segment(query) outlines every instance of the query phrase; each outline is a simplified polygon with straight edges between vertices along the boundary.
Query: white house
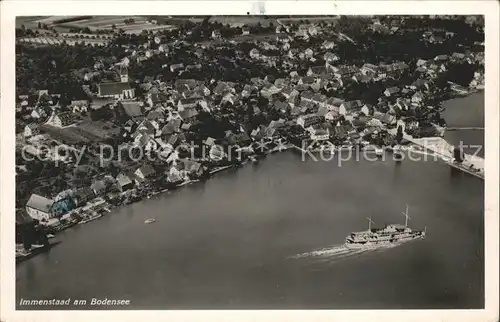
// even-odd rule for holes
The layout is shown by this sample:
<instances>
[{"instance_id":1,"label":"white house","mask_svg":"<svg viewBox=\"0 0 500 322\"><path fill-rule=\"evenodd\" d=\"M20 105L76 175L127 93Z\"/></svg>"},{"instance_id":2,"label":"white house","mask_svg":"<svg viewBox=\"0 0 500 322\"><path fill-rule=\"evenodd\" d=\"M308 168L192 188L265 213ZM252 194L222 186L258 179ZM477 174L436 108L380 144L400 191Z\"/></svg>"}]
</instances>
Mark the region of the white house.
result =
<instances>
[{"instance_id":1,"label":"white house","mask_svg":"<svg viewBox=\"0 0 500 322\"><path fill-rule=\"evenodd\" d=\"M179 71L184 69L185 67L183 63L178 63L180 64L174 64L170 65L170 69L172 73L173 72Z\"/></svg>"},{"instance_id":2,"label":"white house","mask_svg":"<svg viewBox=\"0 0 500 322\"><path fill-rule=\"evenodd\" d=\"M273 84L266 84L261 90L261 95L265 97L269 97L280 92L280 89L278 88Z\"/></svg>"},{"instance_id":3,"label":"white house","mask_svg":"<svg viewBox=\"0 0 500 322\"><path fill-rule=\"evenodd\" d=\"M401 110L404 111L406 111L410 109L410 105L408 100L406 99L402 100L398 100L395 105Z\"/></svg>"},{"instance_id":4,"label":"white house","mask_svg":"<svg viewBox=\"0 0 500 322\"><path fill-rule=\"evenodd\" d=\"M327 63L331 63L340 60L339 56L335 54L330 52L326 52L323 57L323 58L326 62Z\"/></svg>"},{"instance_id":5,"label":"white house","mask_svg":"<svg viewBox=\"0 0 500 322\"><path fill-rule=\"evenodd\" d=\"M384 95L388 97L389 97L398 93L401 90L397 87L389 87L391 88L387 88L384 92Z\"/></svg>"},{"instance_id":6,"label":"white house","mask_svg":"<svg viewBox=\"0 0 500 322\"><path fill-rule=\"evenodd\" d=\"M204 102L206 103L205 99L202 97L189 97L191 98L187 98L179 100L178 105L178 111L181 111L187 108L193 108L197 106L199 103L200 105Z\"/></svg>"},{"instance_id":7,"label":"white house","mask_svg":"<svg viewBox=\"0 0 500 322\"><path fill-rule=\"evenodd\" d=\"M46 123L46 124L61 128L68 126L69 126L75 123L75 118L73 113L69 112L56 113L54 112L49 118Z\"/></svg>"},{"instance_id":8,"label":"white house","mask_svg":"<svg viewBox=\"0 0 500 322\"><path fill-rule=\"evenodd\" d=\"M417 67L425 66L427 64L427 60L419 59L418 60L416 64Z\"/></svg>"},{"instance_id":9,"label":"white house","mask_svg":"<svg viewBox=\"0 0 500 322\"><path fill-rule=\"evenodd\" d=\"M424 96L421 92L417 92L412 96L411 101L413 103L419 103L423 101L424 97Z\"/></svg>"},{"instance_id":10,"label":"white house","mask_svg":"<svg viewBox=\"0 0 500 322\"><path fill-rule=\"evenodd\" d=\"M362 74L366 75L369 74L376 74L378 70L378 66L377 66L373 64L367 63L363 65L360 70Z\"/></svg>"},{"instance_id":11,"label":"white house","mask_svg":"<svg viewBox=\"0 0 500 322\"><path fill-rule=\"evenodd\" d=\"M311 25L308 29L308 33L312 36L316 35L321 31L319 26L317 26Z\"/></svg>"},{"instance_id":12,"label":"white house","mask_svg":"<svg viewBox=\"0 0 500 322\"><path fill-rule=\"evenodd\" d=\"M307 128L320 122L322 120L315 114L309 114L305 115L302 115L297 118L297 124L302 126L303 128Z\"/></svg>"},{"instance_id":13,"label":"white house","mask_svg":"<svg viewBox=\"0 0 500 322\"><path fill-rule=\"evenodd\" d=\"M25 126L23 133L23 135L25 139L30 137L38 135L40 132L38 126L34 123L33 123Z\"/></svg>"},{"instance_id":14,"label":"white house","mask_svg":"<svg viewBox=\"0 0 500 322\"><path fill-rule=\"evenodd\" d=\"M220 103L223 104L227 102L231 103L233 106L237 98L237 96L230 92L227 92L222 98Z\"/></svg>"},{"instance_id":15,"label":"white house","mask_svg":"<svg viewBox=\"0 0 500 322\"><path fill-rule=\"evenodd\" d=\"M211 35L213 39L221 39L222 37L220 30L213 30L212 35Z\"/></svg>"},{"instance_id":16,"label":"white house","mask_svg":"<svg viewBox=\"0 0 500 322\"><path fill-rule=\"evenodd\" d=\"M28 201L26 205L26 210L28 214L34 219L41 221L48 221L54 217L54 213L52 209L54 202L53 200L44 197L36 194L32 194Z\"/></svg>"},{"instance_id":17,"label":"white house","mask_svg":"<svg viewBox=\"0 0 500 322\"><path fill-rule=\"evenodd\" d=\"M311 48L307 48L304 53L306 58L312 58L314 54L313 50Z\"/></svg>"},{"instance_id":18,"label":"white house","mask_svg":"<svg viewBox=\"0 0 500 322\"><path fill-rule=\"evenodd\" d=\"M325 49L331 49L335 47L335 43L334 42L329 40L325 40L322 44L322 47Z\"/></svg>"},{"instance_id":19,"label":"white house","mask_svg":"<svg viewBox=\"0 0 500 322\"><path fill-rule=\"evenodd\" d=\"M328 129L313 129L313 131L311 133L310 138L315 141L321 141L328 140L330 135Z\"/></svg>"},{"instance_id":20,"label":"white house","mask_svg":"<svg viewBox=\"0 0 500 322\"><path fill-rule=\"evenodd\" d=\"M368 104L366 104L361 108L361 112L367 116L368 116L372 114L374 110L372 106Z\"/></svg>"},{"instance_id":21,"label":"white house","mask_svg":"<svg viewBox=\"0 0 500 322\"><path fill-rule=\"evenodd\" d=\"M152 166L148 165L144 165L140 167L134 172L134 173L136 184L137 184L141 183L150 178L154 177L155 173L155 172Z\"/></svg>"},{"instance_id":22,"label":"white house","mask_svg":"<svg viewBox=\"0 0 500 322\"><path fill-rule=\"evenodd\" d=\"M216 161L221 161L225 156L226 155L223 150L222 146L216 145L218 144L215 144L211 145L209 152L210 159Z\"/></svg>"},{"instance_id":23,"label":"white house","mask_svg":"<svg viewBox=\"0 0 500 322\"><path fill-rule=\"evenodd\" d=\"M340 105L339 109L339 113L344 116L352 113L358 111L360 111L363 106L363 103L359 100L356 100L352 101L344 102Z\"/></svg>"},{"instance_id":24,"label":"white house","mask_svg":"<svg viewBox=\"0 0 500 322\"><path fill-rule=\"evenodd\" d=\"M175 167L177 166L172 166L168 172L167 176L167 180L172 183L174 183L179 182L184 180L183 174Z\"/></svg>"},{"instance_id":25,"label":"white house","mask_svg":"<svg viewBox=\"0 0 500 322\"><path fill-rule=\"evenodd\" d=\"M325 120L330 121L330 122L335 120L338 119L339 115L338 111L332 110L331 110L327 112L324 117L325 117Z\"/></svg>"},{"instance_id":26,"label":"white house","mask_svg":"<svg viewBox=\"0 0 500 322\"><path fill-rule=\"evenodd\" d=\"M71 101L71 104L72 110L74 113L79 112L79 113L88 111L88 101L84 100L80 100L76 101Z\"/></svg>"}]
</instances>

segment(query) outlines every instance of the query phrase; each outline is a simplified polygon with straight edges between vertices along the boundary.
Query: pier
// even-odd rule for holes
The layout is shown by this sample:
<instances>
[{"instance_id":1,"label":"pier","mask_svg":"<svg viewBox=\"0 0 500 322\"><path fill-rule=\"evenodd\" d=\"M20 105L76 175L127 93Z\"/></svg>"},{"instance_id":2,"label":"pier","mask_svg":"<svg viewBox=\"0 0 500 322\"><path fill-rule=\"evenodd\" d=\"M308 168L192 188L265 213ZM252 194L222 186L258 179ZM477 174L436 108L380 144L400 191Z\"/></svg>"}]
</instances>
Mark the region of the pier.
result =
<instances>
[{"instance_id":1,"label":"pier","mask_svg":"<svg viewBox=\"0 0 500 322\"><path fill-rule=\"evenodd\" d=\"M404 139L436 154L449 164L455 168L484 179L484 158L468 154L464 154L464 159L461 165L452 165L454 146L448 143L447 141L440 137L414 138L406 133L402 135ZM397 131L396 129L388 129L389 133L396 135ZM477 171L473 171L473 169L477 169Z\"/></svg>"},{"instance_id":2,"label":"pier","mask_svg":"<svg viewBox=\"0 0 500 322\"><path fill-rule=\"evenodd\" d=\"M484 127L449 127L444 129L447 131L451 131L468 130L484 130Z\"/></svg>"}]
</instances>

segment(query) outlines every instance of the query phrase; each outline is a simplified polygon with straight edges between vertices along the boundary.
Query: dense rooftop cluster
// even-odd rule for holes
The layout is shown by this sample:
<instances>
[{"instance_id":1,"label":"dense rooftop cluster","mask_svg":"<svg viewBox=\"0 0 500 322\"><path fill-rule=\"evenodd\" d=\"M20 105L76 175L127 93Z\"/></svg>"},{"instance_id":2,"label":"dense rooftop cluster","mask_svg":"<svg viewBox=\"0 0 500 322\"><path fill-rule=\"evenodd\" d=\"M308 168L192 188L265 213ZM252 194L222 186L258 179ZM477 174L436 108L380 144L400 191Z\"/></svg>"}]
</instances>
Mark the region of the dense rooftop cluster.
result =
<instances>
[{"instance_id":1,"label":"dense rooftop cluster","mask_svg":"<svg viewBox=\"0 0 500 322\"><path fill-rule=\"evenodd\" d=\"M43 44L19 43L16 48L17 94L16 116L17 148L17 201L34 219L50 222L96 198L127 200L189 181L206 177L216 168L237 165L259 153L256 148L257 142L266 141L266 152L282 142L296 143L301 140L320 144L327 141L336 146L370 143L388 144L401 139L387 134L386 129L400 127L407 133L416 136L436 136L445 122L440 116L441 102L457 93L464 93L484 87L484 35L479 18L398 16L394 17L327 17L315 19L276 18L257 23L223 24L208 17L196 23L187 19L174 29L128 34L116 27L110 32L111 38L103 47L76 43ZM158 157L136 159L130 154L121 155L119 147L138 148L146 154ZM77 154L56 155L54 148L61 145L85 153L75 168ZM104 144L111 146L114 159L103 162L100 147ZM23 149L34 155L43 155L47 161L26 161L22 156ZM19 37L25 37L28 30L19 30ZM43 152L41 146L54 147Z\"/></svg>"}]
</instances>

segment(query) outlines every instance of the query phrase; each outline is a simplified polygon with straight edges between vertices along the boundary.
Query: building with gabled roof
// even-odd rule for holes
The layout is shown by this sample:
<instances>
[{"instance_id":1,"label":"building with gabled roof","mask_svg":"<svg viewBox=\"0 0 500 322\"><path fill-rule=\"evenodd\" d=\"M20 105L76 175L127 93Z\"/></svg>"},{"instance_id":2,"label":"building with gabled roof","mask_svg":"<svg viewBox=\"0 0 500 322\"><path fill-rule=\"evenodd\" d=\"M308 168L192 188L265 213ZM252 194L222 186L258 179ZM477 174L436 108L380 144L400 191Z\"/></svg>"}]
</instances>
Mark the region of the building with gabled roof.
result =
<instances>
[{"instance_id":1,"label":"building with gabled roof","mask_svg":"<svg viewBox=\"0 0 500 322\"><path fill-rule=\"evenodd\" d=\"M112 97L116 99L131 99L135 98L135 90L131 87L129 83L115 82L107 82L98 84L98 97Z\"/></svg>"},{"instance_id":2,"label":"building with gabled roof","mask_svg":"<svg viewBox=\"0 0 500 322\"><path fill-rule=\"evenodd\" d=\"M24 127L23 135L25 139L34 136L38 135L40 132L40 130L37 124L36 123L32 123L27 125Z\"/></svg>"},{"instance_id":3,"label":"building with gabled roof","mask_svg":"<svg viewBox=\"0 0 500 322\"><path fill-rule=\"evenodd\" d=\"M124 101L120 102L125 114L131 118L139 118L143 116L144 111L142 106L140 106L138 101Z\"/></svg>"},{"instance_id":4,"label":"building with gabled roof","mask_svg":"<svg viewBox=\"0 0 500 322\"><path fill-rule=\"evenodd\" d=\"M49 118L46 123L46 124L61 128L65 127L70 126L76 123L76 121L78 118L76 115L71 112L62 112L58 113L54 112L53 113Z\"/></svg>"},{"instance_id":5,"label":"building with gabled roof","mask_svg":"<svg viewBox=\"0 0 500 322\"><path fill-rule=\"evenodd\" d=\"M122 172L117 175L116 180L118 188L121 192L131 189L132 189L134 184L128 175Z\"/></svg>"},{"instance_id":6,"label":"building with gabled roof","mask_svg":"<svg viewBox=\"0 0 500 322\"><path fill-rule=\"evenodd\" d=\"M339 108L339 112L341 115L345 115L350 114L354 112L360 111L364 104L359 100L353 100L355 101L342 102Z\"/></svg>"},{"instance_id":7,"label":"building with gabled roof","mask_svg":"<svg viewBox=\"0 0 500 322\"><path fill-rule=\"evenodd\" d=\"M384 93L385 96L389 97L396 94L400 92L400 89L399 88L394 86L395 87L390 87L385 90Z\"/></svg>"},{"instance_id":8,"label":"building with gabled roof","mask_svg":"<svg viewBox=\"0 0 500 322\"><path fill-rule=\"evenodd\" d=\"M26 210L28 214L32 218L43 222L48 220L54 217L53 207L54 201L45 197L36 194L32 194L29 199L26 205Z\"/></svg>"}]
</instances>

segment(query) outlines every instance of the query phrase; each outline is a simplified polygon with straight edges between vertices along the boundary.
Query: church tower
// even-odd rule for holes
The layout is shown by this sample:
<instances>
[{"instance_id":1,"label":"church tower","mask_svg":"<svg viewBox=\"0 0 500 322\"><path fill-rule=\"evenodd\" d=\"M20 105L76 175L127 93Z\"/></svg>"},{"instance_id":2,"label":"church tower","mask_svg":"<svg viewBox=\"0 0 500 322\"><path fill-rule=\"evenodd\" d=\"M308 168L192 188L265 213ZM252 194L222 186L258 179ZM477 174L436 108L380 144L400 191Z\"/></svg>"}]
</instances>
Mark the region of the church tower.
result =
<instances>
[{"instance_id":1,"label":"church tower","mask_svg":"<svg viewBox=\"0 0 500 322\"><path fill-rule=\"evenodd\" d=\"M129 81L128 74L128 70L126 66L122 65L120 67L120 79L122 83L128 83Z\"/></svg>"}]
</instances>

